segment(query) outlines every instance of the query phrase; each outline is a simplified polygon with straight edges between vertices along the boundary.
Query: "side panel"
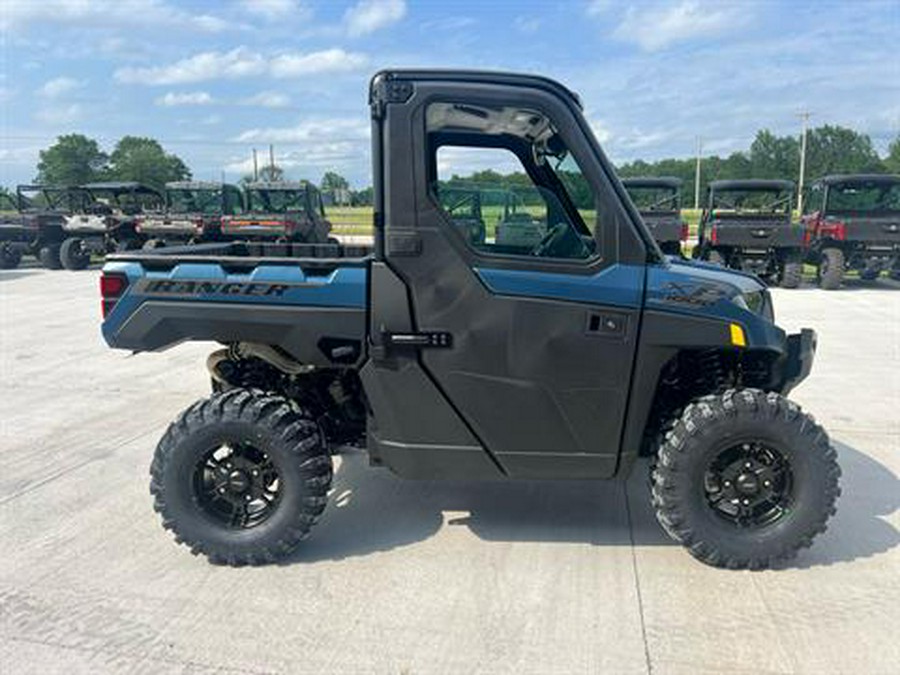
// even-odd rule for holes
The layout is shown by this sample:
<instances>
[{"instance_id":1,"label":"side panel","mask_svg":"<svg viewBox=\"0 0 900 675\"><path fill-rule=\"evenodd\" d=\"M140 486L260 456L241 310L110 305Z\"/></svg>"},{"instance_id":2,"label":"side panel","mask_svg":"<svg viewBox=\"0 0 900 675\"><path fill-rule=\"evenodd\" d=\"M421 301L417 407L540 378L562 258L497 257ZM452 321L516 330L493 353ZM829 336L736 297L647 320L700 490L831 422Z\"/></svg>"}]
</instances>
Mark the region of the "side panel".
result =
<instances>
[{"instance_id":1,"label":"side panel","mask_svg":"<svg viewBox=\"0 0 900 675\"><path fill-rule=\"evenodd\" d=\"M226 272L221 265L202 263L184 263L164 271L147 271L138 263L112 262L105 265L104 272L124 274L130 283L103 324L103 336L111 347L140 351L164 349L185 340L209 340L221 342L252 341L280 347L302 362L317 365L352 364L363 359L366 326L366 296L367 270L363 267L338 268L324 275L308 275L298 266L260 266L247 273ZM335 348L341 356L335 358Z\"/></svg>"}]
</instances>

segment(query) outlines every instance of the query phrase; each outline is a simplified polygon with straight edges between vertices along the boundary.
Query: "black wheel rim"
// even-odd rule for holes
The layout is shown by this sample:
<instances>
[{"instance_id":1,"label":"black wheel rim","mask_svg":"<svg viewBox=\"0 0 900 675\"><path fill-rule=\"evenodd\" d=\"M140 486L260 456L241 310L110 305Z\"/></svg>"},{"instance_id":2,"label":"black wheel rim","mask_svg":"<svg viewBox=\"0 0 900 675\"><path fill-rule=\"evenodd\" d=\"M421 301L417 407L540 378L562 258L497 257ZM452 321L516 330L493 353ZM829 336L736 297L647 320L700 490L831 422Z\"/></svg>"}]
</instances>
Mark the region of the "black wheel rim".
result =
<instances>
[{"instance_id":1,"label":"black wheel rim","mask_svg":"<svg viewBox=\"0 0 900 675\"><path fill-rule=\"evenodd\" d=\"M274 464L265 452L247 443L230 443L214 448L205 453L196 466L192 479L195 501L209 518L228 529L250 529L266 521L276 511L282 492L279 474Z\"/></svg>"},{"instance_id":2,"label":"black wheel rim","mask_svg":"<svg viewBox=\"0 0 900 675\"><path fill-rule=\"evenodd\" d=\"M717 517L739 528L759 528L773 524L788 515L792 510L794 481L790 464L783 453L770 445L757 441L750 441L731 445L720 452L710 464L704 478L704 487L707 503Z\"/></svg>"}]
</instances>

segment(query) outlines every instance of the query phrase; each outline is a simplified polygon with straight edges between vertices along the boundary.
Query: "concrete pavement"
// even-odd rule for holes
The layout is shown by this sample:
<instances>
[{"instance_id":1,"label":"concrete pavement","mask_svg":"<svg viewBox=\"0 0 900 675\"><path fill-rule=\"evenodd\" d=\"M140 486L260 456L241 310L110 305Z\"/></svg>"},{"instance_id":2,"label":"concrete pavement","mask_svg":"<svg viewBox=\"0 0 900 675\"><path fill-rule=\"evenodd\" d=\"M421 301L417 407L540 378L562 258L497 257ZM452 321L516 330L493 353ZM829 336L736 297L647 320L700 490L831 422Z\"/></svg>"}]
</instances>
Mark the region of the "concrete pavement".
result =
<instances>
[{"instance_id":1,"label":"concrete pavement","mask_svg":"<svg viewBox=\"0 0 900 675\"><path fill-rule=\"evenodd\" d=\"M745 673L896 672L900 659L896 628L900 621L900 480L900 286L887 281L827 293L813 288L774 292L777 318L788 330L811 325L821 334L814 374L793 395L824 424L839 446L844 495L828 532L785 568L758 573L720 571L703 566L665 538L649 507L642 465L628 483L544 483L485 484L405 482L368 465L358 450L341 457L328 510L309 541L292 559L276 566L247 569L217 568L174 544L151 509L147 470L156 441L176 413L208 391L204 362L211 345L186 344L164 353L133 356L106 348L99 335L97 271L77 273L22 269L0 272L0 669L4 673L140 672L615 673Z\"/></svg>"}]
</instances>

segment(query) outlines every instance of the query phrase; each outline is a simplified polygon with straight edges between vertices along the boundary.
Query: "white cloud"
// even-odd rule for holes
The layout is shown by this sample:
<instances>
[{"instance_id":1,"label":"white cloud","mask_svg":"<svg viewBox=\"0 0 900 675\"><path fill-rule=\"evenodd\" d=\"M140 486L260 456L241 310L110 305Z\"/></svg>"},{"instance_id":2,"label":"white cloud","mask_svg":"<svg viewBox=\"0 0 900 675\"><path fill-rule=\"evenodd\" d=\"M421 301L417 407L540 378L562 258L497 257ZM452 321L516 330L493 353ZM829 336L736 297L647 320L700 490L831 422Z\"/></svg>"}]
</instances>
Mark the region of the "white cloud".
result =
<instances>
[{"instance_id":1,"label":"white cloud","mask_svg":"<svg viewBox=\"0 0 900 675\"><path fill-rule=\"evenodd\" d=\"M345 51L337 48L307 53L286 53L272 58L268 58L245 47L241 46L226 52L202 52L168 65L145 67L124 67L115 71L115 79L123 83L153 85L173 85L221 79L234 79L269 74L274 77L283 78L356 70L368 64L368 58L363 54Z\"/></svg>"},{"instance_id":2,"label":"white cloud","mask_svg":"<svg viewBox=\"0 0 900 675\"><path fill-rule=\"evenodd\" d=\"M39 120L45 123L55 125L64 125L73 123L81 119L83 111L81 104L74 103L67 105L60 105L56 104L38 111L35 116Z\"/></svg>"},{"instance_id":3,"label":"white cloud","mask_svg":"<svg viewBox=\"0 0 900 675\"><path fill-rule=\"evenodd\" d=\"M536 17L530 17L520 16L515 19L514 24L515 28L520 32L526 34L534 34L541 26L541 20Z\"/></svg>"},{"instance_id":4,"label":"white cloud","mask_svg":"<svg viewBox=\"0 0 900 675\"><path fill-rule=\"evenodd\" d=\"M74 90L81 86L81 82L76 79L68 77L58 77L48 81L37 90L39 94L47 98L57 98Z\"/></svg>"},{"instance_id":5,"label":"white cloud","mask_svg":"<svg viewBox=\"0 0 900 675\"><path fill-rule=\"evenodd\" d=\"M306 120L292 127L266 128L256 128L245 131L233 140L240 142L271 142L342 141L349 141L369 138L370 126L365 120L357 118L342 118L328 119L323 118Z\"/></svg>"},{"instance_id":6,"label":"white cloud","mask_svg":"<svg viewBox=\"0 0 900 675\"><path fill-rule=\"evenodd\" d=\"M706 39L714 38L741 25L746 17L747 9L746 5L717 5L690 0L683 0L677 3L665 6L649 5L640 8L629 7L620 23L613 32L614 37L623 41L635 43L645 51L656 51L665 48L675 43L702 37Z\"/></svg>"},{"instance_id":7,"label":"white cloud","mask_svg":"<svg viewBox=\"0 0 900 675\"><path fill-rule=\"evenodd\" d=\"M20 29L30 24L44 26L49 23L61 23L67 26L82 25L110 27L159 25L208 32L218 32L229 28L229 23L217 17L206 14L194 14L180 9L161 0L117 0L113 2L104 2L85 0L6 0L3 4L3 10L0 14L0 30Z\"/></svg>"},{"instance_id":8,"label":"white cloud","mask_svg":"<svg viewBox=\"0 0 900 675\"><path fill-rule=\"evenodd\" d=\"M602 145L606 144L612 136L612 134L608 127L600 120L590 120L589 123L592 130L598 142Z\"/></svg>"},{"instance_id":9,"label":"white cloud","mask_svg":"<svg viewBox=\"0 0 900 675\"><path fill-rule=\"evenodd\" d=\"M168 92L163 96L156 99L155 103L160 106L169 107L207 105L214 103L213 97L205 91L197 91L195 92Z\"/></svg>"},{"instance_id":10,"label":"white cloud","mask_svg":"<svg viewBox=\"0 0 900 675\"><path fill-rule=\"evenodd\" d=\"M241 105L256 106L267 108L283 108L289 106L291 102L290 98L286 95L278 92L267 91L263 91L241 100Z\"/></svg>"},{"instance_id":11,"label":"white cloud","mask_svg":"<svg viewBox=\"0 0 900 675\"><path fill-rule=\"evenodd\" d=\"M127 67L116 70L114 75L117 80L126 83L135 83L153 85L179 84L218 79L230 79L263 74L267 68L267 63L263 56L244 47L238 47L227 52L202 52L165 66L141 67Z\"/></svg>"},{"instance_id":12,"label":"white cloud","mask_svg":"<svg viewBox=\"0 0 900 675\"><path fill-rule=\"evenodd\" d=\"M354 71L366 66L369 59L363 54L352 52L347 52L339 48L325 50L303 54L284 54L276 57L270 62L272 76L279 78L295 77L316 74Z\"/></svg>"},{"instance_id":13,"label":"white cloud","mask_svg":"<svg viewBox=\"0 0 900 675\"><path fill-rule=\"evenodd\" d=\"M612 0L593 0L587 5L586 11L589 16L600 16L605 14L612 8L613 4Z\"/></svg>"},{"instance_id":14,"label":"white cloud","mask_svg":"<svg viewBox=\"0 0 900 675\"><path fill-rule=\"evenodd\" d=\"M242 11L259 16L267 20L272 20L289 17L296 19L309 19L312 15L312 10L304 5L300 4L297 0L241 0L240 4Z\"/></svg>"},{"instance_id":15,"label":"white cloud","mask_svg":"<svg viewBox=\"0 0 900 675\"><path fill-rule=\"evenodd\" d=\"M343 19L349 36L356 37L371 33L397 22L405 16L407 7L404 0L362 0L345 11Z\"/></svg>"}]
</instances>

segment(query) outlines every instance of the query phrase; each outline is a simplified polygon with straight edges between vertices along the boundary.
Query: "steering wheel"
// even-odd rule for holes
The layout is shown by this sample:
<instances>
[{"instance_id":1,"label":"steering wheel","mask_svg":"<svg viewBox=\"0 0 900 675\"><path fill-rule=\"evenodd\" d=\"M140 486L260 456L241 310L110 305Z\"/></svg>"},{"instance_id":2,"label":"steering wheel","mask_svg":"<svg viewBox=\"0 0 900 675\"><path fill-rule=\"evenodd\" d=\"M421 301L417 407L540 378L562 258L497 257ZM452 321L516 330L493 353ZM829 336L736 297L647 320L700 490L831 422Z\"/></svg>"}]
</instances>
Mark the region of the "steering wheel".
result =
<instances>
[{"instance_id":1,"label":"steering wheel","mask_svg":"<svg viewBox=\"0 0 900 675\"><path fill-rule=\"evenodd\" d=\"M554 249L566 234L569 226L565 223L558 223L551 227L538 244L534 248L530 254L534 256L543 256Z\"/></svg>"}]
</instances>

